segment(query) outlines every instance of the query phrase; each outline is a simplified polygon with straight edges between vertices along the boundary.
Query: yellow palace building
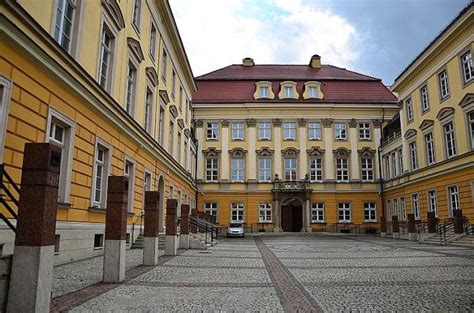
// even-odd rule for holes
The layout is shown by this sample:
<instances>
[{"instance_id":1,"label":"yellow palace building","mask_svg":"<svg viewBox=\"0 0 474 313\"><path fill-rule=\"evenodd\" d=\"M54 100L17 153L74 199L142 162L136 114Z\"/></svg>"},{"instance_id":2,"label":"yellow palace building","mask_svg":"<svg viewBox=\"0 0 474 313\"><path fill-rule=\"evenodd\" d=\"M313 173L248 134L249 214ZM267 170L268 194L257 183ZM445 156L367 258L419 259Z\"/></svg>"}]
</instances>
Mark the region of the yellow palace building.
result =
<instances>
[{"instance_id":1,"label":"yellow palace building","mask_svg":"<svg viewBox=\"0 0 474 313\"><path fill-rule=\"evenodd\" d=\"M168 1L134 0L127 1L107 0L96 1L76 0L38 1L34 0L0 1L0 162L16 183L20 182L24 144L30 142L50 142L62 148L62 153L56 245L56 264L103 253L107 179L109 175L128 176L131 183L129 187L128 243L138 235L144 201L144 190L160 190L162 205L166 198L176 198L181 203L195 203L196 188L194 180L196 148L191 135L191 97L196 88L193 75L176 26ZM0 224L0 254L12 254L14 233L4 224ZM0 212L10 218L4 207L0 206Z\"/></svg>"}]
</instances>

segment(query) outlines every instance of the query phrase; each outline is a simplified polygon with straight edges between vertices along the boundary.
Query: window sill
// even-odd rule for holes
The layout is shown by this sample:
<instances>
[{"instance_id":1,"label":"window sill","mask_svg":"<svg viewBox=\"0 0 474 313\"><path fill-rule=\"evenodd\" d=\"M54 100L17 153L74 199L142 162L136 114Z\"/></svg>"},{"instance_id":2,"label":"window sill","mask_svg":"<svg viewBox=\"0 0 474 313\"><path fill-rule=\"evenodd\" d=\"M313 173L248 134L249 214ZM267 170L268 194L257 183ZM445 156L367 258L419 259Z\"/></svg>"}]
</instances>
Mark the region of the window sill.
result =
<instances>
[{"instance_id":1,"label":"window sill","mask_svg":"<svg viewBox=\"0 0 474 313\"><path fill-rule=\"evenodd\" d=\"M88 210L92 212L103 213L107 212L106 211L106 208L98 207L89 207Z\"/></svg>"},{"instance_id":2,"label":"window sill","mask_svg":"<svg viewBox=\"0 0 474 313\"><path fill-rule=\"evenodd\" d=\"M296 139L294 138L284 138L284 141L296 141Z\"/></svg>"},{"instance_id":3,"label":"window sill","mask_svg":"<svg viewBox=\"0 0 474 313\"><path fill-rule=\"evenodd\" d=\"M322 225L327 223L324 221L311 221L310 225L311 224L313 224Z\"/></svg>"},{"instance_id":4,"label":"window sill","mask_svg":"<svg viewBox=\"0 0 474 313\"><path fill-rule=\"evenodd\" d=\"M73 204L63 202L59 202L57 203L58 207L58 208L63 209L67 209L73 206L71 205Z\"/></svg>"},{"instance_id":5,"label":"window sill","mask_svg":"<svg viewBox=\"0 0 474 313\"><path fill-rule=\"evenodd\" d=\"M312 141L320 141L323 139L319 138L310 138L307 140Z\"/></svg>"},{"instance_id":6,"label":"window sill","mask_svg":"<svg viewBox=\"0 0 474 313\"><path fill-rule=\"evenodd\" d=\"M271 141L271 138L260 138L257 140L262 141Z\"/></svg>"},{"instance_id":7,"label":"window sill","mask_svg":"<svg viewBox=\"0 0 474 313\"><path fill-rule=\"evenodd\" d=\"M339 220L338 223L339 224L352 224L352 221L343 221Z\"/></svg>"},{"instance_id":8,"label":"window sill","mask_svg":"<svg viewBox=\"0 0 474 313\"><path fill-rule=\"evenodd\" d=\"M361 141L368 142L372 141L372 138L360 138L359 140Z\"/></svg>"},{"instance_id":9,"label":"window sill","mask_svg":"<svg viewBox=\"0 0 474 313\"><path fill-rule=\"evenodd\" d=\"M375 220L365 220L364 223L375 224L378 222Z\"/></svg>"},{"instance_id":10,"label":"window sill","mask_svg":"<svg viewBox=\"0 0 474 313\"><path fill-rule=\"evenodd\" d=\"M102 247L94 247L94 250L99 250L103 249L103 245Z\"/></svg>"}]
</instances>

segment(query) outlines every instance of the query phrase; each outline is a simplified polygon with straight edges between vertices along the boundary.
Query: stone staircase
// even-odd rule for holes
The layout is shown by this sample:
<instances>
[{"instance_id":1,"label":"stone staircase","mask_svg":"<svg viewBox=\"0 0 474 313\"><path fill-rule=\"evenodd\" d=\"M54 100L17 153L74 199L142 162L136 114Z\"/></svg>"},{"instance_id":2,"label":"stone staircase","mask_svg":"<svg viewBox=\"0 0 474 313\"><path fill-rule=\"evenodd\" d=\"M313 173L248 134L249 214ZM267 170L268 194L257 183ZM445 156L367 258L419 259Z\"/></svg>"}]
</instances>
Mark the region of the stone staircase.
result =
<instances>
[{"instance_id":1,"label":"stone staircase","mask_svg":"<svg viewBox=\"0 0 474 313\"><path fill-rule=\"evenodd\" d=\"M465 235L456 239L456 240L451 242L450 245L455 246L469 247L474 249L474 234L468 234L470 235Z\"/></svg>"},{"instance_id":2,"label":"stone staircase","mask_svg":"<svg viewBox=\"0 0 474 313\"><path fill-rule=\"evenodd\" d=\"M206 248L212 245L210 244L206 244L205 239L205 234L201 233L195 234L191 234L190 232L190 248L193 249L208 249ZM158 237L158 249L161 250L165 250L166 244L166 236L164 233L160 233ZM144 241L144 240L143 236L139 236L132 245L131 249L143 249ZM207 239L210 240L210 238ZM216 243L215 241L214 244Z\"/></svg>"}]
</instances>

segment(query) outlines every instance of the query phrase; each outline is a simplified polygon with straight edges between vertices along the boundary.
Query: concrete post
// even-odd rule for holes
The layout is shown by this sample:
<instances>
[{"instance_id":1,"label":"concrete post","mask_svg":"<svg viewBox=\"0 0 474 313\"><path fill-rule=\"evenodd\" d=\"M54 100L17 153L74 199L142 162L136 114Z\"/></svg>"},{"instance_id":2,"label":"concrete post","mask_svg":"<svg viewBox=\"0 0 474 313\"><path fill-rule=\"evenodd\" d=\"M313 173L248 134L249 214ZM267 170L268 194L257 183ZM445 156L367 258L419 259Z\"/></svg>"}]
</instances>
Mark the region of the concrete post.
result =
<instances>
[{"instance_id":1,"label":"concrete post","mask_svg":"<svg viewBox=\"0 0 474 313\"><path fill-rule=\"evenodd\" d=\"M57 204L61 158L61 149L49 143L26 143L24 153L16 235L7 308L7 312L50 312L55 237Z\"/></svg>"},{"instance_id":2,"label":"concrete post","mask_svg":"<svg viewBox=\"0 0 474 313\"><path fill-rule=\"evenodd\" d=\"M182 249L189 249L189 205L185 204L181 204L181 215L180 230L179 247Z\"/></svg>"},{"instance_id":3,"label":"concrete post","mask_svg":"<svg viewBox=\"0 0 474 313\"><path fill-rule=\"evenodd\" d=\"M382 237L386 237L387 233L387 227L386 223L385 216L381 216L380 220L381 236Z\"/></svg>"},{"instance_id":4,"label":"concrete post","mask_svg":"<svg viewBox=\"0 0 474 313\"><path fill-rule=\"evenodd\" d=\"M177 210L177 199L169 199L167 200L166 223L166 238L165 255L176 255L178 247L177 228L177 222L176 218Z\"/></svg>"},{"instance_id":5,"label":"concrete post","mask_svg":"<svg viewBox=\"0 0 474 313\"><path fill-rule=\"evenodd\" d=\"M415 222L414 214L407 214L408 224L407 223L408 231L408 237L409 241L416 241L417 239L416 227Z\"/></svg>"},{"instance_id":6,"label":"concrete post","mask_svg":"<svg viewBox=\"0 0 474 313\"><path fill-rule=\"evenodd\" d=\"M275 221L274 232L280 232L282 231L281 226L281 209L280 205L279 200L275 199L274 202L274 216L273 216Z\"/></svg>"},{"instance_id":7,"label":"concrete post","mask_svg":"<svg viewBox=\"0 0 474 313\"><path fill-rule=\"evenodd\" d=\"M461 234L464 232L463 225L462 214L462 210L460 209L453 211L454 227L454 233L457 234Z\"/></svg>"},{"instance_id":8,"label":"concrete post","mask_svg":"<svg viewBox=\"0 0 474 313\"><path fill-rule=\"evenodd\" d=\"M157 265L158 261L158 244L159 222L159 205L160 199L158 191L145 191L145 207L144 236L143 259L143 265L152 266Z\"/></svg>"},{"instance_id":9,"label":"concrete post","mask_svg":"<svg viewBox=\"0 0 474 313\"><path fill-rule=\"evenodd\" d=\"M305 202L305 213L304 211L306 222L306 232L312 232L311 223L311 204L309 199L306 199Z\"/></svg>"},{"instance_id":10,"label":"concrete post","mask_svg":"<svg viewBox=\"0 0 474 313\"><path fill-rule=\"evenodd\" d=\"M394 239L396 239L400 238L400 234L399 225L398 217L399 216L396 215L392 216L392 235Z\"/></svg>"},{"instance_id":11,"label":"concrete post","mask_svg":"<svg viewBox=\"0 0 474 313\"><path fill-rule=\"evenodd\" d=\"M105 234L105 243L103 269L103 282L114 283L122 282L125 278L126 237L127 221L128 184L129 184L128 178L121 176L109 176L108 181L106 217Z\"/></svg>"},{"instance_id":12,"label":"concrete post","mask_svg":"<svg viewBox=\"0 0 474 313\"><path fill-rule=\"evenodd\" d=\"M428 233L436 233L436 226L437 222L435 214L435 212L427 212L427 217L428 229Z\"/></svg>"},{"instance_id":13,"label":"concrete post","mask_svg":"<svg viewBox=\"0 0 474 313\"><path fill-rule=\"evenodd\" d=\"M196 209L192 209L191 212L191 216L193 219L197 219L198 217L198 213ZM198 233L197 232L197 227L193 225L190 225L190 232L194 234Z\"/></svg>"}]
</instances>

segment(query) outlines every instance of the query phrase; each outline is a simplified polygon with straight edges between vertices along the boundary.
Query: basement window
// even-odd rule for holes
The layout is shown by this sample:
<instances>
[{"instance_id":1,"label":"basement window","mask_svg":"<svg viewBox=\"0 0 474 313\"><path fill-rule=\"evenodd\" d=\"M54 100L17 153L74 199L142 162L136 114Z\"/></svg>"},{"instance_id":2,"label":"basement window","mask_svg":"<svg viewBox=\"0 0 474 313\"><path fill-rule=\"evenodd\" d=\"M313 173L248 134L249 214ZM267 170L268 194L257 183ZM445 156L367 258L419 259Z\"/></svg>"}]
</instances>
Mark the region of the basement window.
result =
<instances>
[{"instance_id":1,"label":"basement window","mask_svg":"<svg viewBox=\"0 0 474 313\"><path fill-rule=\"evenodd\" d=\"M94 248L102 248L104 244L104 235L102 234L95 234L94 237Z\"/></svg>"},{"instance_id":2,"label":"basement window","mask_svg":"<svg viewBox=\"0 0 474 313\"><path fill-rule=\"evenodd\" d=\"M59 254L60 248L60 235L56 234L55 237L54 254Z\"/></svg>"}]
</instances>

